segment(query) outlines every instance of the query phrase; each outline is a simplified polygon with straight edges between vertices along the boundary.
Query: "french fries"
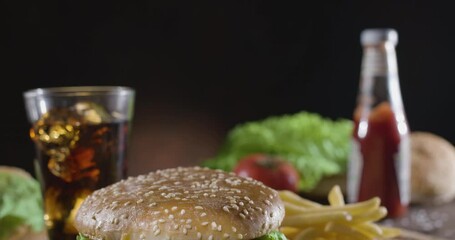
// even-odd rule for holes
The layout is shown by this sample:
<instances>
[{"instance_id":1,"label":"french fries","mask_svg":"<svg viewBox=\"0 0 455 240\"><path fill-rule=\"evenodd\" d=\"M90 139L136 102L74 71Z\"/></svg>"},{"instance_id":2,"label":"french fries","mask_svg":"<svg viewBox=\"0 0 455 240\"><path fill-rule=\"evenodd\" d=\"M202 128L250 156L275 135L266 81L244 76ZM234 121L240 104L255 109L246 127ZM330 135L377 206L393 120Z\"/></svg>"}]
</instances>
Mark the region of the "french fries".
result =
<instances>
[{"instance_id":1,"label":"french fries","mask_svg":"<svg viewBox=\"0 0 455 240\"><path fill-rule=\"evenodd\" d=\"M346 204L341 190L338 186L334 186L328 194L329 205L324 205L305 199L294 193L286 190L279 192L280 196L284 203L285 209L285 217L282 223L281 231L291 240L342 240L346 239L355 240L368 240L392 238L398 236L400 233L399 229L380 226L374 223L387 215L387 209L380 206L380 198L374 198L358 203Z\"/></svg>"}]
</instances>

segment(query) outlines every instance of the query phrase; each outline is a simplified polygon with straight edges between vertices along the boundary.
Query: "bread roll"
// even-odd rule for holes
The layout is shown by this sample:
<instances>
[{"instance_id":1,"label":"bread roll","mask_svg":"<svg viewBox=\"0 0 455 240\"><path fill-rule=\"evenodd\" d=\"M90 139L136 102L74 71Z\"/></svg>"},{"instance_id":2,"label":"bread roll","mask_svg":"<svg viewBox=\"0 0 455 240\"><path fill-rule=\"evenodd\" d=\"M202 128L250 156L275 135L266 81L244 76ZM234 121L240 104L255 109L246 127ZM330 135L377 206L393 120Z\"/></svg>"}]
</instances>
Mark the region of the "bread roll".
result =
<instances>
[{"instance_id":1,"label":"bread roll","mask_svg":"<svg viewBox=\"0 0 455 240\"><path fill-rule=\"evenodd\" d=\"M455 197L455 149L453 145L446 140L434 134L426 132L413 132L410 134L411 142L411 201L415 203L432 203L437 204L452 201Z\"/></svg>"}]
</instances>

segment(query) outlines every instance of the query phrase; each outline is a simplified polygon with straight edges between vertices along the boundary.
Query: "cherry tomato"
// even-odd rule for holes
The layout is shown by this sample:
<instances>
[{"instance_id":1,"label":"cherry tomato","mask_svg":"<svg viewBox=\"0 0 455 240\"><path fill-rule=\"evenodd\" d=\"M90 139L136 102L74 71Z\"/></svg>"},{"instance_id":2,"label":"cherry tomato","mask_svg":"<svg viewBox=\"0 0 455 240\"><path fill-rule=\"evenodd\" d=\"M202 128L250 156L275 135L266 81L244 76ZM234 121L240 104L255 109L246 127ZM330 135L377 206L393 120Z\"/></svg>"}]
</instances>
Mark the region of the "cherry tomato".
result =
<instances>
[{"instance_id":1,"label":"cherry tomato","mask_svg":"<svg viewBox=\"0 0 455 240\"><path fill-rule=\"evenodd\" d=\"M266 185L277 190L288 190L297 192L298 188L298 183L300 178L298 173L292 165L284 160L268 154L257 153L248 155L240 159L234 170L237 175L244 177L250 177L262 182Z\"/></svg>"}]
</instances>

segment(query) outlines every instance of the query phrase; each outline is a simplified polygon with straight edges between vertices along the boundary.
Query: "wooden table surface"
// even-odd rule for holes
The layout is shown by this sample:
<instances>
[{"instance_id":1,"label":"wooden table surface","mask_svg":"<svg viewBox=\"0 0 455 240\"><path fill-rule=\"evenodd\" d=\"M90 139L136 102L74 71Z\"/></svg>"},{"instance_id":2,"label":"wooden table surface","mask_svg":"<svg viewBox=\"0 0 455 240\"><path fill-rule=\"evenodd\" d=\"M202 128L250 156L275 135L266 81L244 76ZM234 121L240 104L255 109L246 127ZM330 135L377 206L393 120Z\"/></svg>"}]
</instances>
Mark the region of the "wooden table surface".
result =
<instances>
[{"instance_id":1,"label":"wooden table surface","mask_svg":"<svg viewBox=\"0 0 455 240\"><path fill-rule=\"evenodd\" d=\"M387 219L383 221L382 225L394 226L409 230L413 232L418 232L435 238L436 239L445 239L450 240L455 239L455 202L451 202L451 203L439 205L412 205L407 215L401 218L395 219ZM428 240L432 238L424 238Z\"/></svg>"}]
</instances>

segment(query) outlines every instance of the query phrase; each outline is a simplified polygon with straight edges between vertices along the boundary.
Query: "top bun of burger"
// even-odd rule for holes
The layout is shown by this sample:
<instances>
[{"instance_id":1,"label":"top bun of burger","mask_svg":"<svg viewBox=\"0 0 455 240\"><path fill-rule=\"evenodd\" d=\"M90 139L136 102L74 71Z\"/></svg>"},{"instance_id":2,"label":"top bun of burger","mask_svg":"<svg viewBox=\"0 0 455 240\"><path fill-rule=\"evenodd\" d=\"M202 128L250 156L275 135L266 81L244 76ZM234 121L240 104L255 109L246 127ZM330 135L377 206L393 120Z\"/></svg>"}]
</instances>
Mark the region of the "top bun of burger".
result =
<instances>
[{"instance_id":1,"label":"top bun of burger","mask_svg":"<svg viewBox=\"0 0 455 240\"><path fill-rule=\"evenodd\" d=\"M265 235L279 227L284 216L284 207L276 191L255 180L244 178L218 170L213 170L205 168L193 167L189 168L175 168L157 171L124 180L94 192L82 203L75 220L75 227L85 237L91 239L128 239L133 240L170 239L253 239Z\"/></svg>"}]
</instances>

